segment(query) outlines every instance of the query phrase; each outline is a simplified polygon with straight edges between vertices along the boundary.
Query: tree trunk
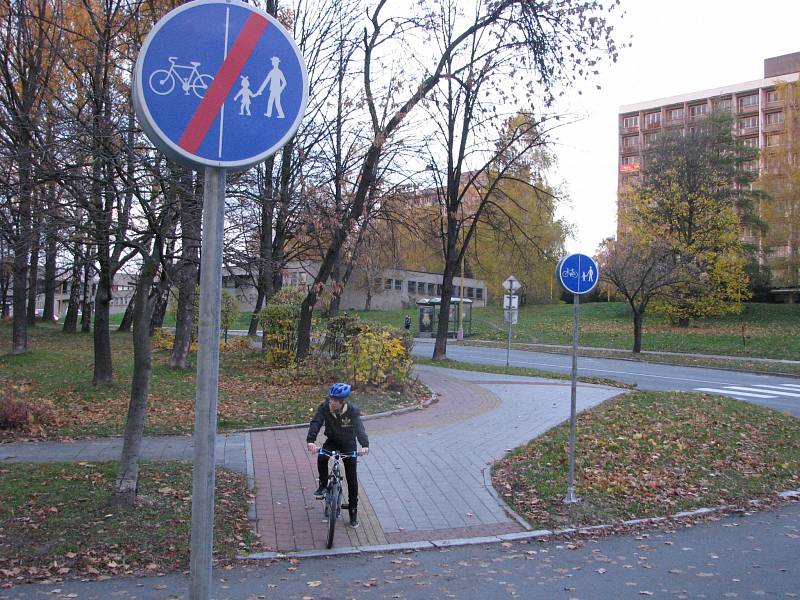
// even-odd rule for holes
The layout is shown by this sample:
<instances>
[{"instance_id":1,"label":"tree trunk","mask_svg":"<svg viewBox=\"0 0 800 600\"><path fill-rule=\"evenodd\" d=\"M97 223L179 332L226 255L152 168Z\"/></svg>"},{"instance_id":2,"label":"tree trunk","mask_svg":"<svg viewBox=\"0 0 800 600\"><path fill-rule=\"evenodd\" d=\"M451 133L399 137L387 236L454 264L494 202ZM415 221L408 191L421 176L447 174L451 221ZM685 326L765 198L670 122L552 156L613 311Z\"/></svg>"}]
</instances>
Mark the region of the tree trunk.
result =
<instances>
[{"instance_id":1,"label":"tree trunk","mask_svg":"<svg viewBox=\"0 0 800 600\"><path fill-rule=\"evenodd\" d=\"M133 321L133 315L135 303L136 295L135 290L129 301L122 319L117 332L130 333Z\"/></svg>"},{"instance_id":2,"label":"tree trunk","mask_svg":"<svg viewBox=\"0 0 800 600\"><path fill-rule=\"evenodd\" d=\"M39 263L39 256L41 244L41 211L33 210L39 213L36 218L31 233L31 241L28 294L27 318L28 326L33 327L36 323L36 304L38 293L38 281L39 273L38 269Z\"/></svg>"},{"instance_id":3,"label":"tree trunk","mask_svg":"<svg viewBox=\"0 0 800 600\"><path fill-rule=\"evenodd\" d=\"M93 279L92 258L87 258L83 265L84 269L83 286L81 304L81 333L87 333L91 331L92 305L92 292Z\"/></svg>"},{"instance_id":4,"label":"tree trunk","mask_svg":"<svg viewBox=\"0 0 800 600\"><path fill-rule=\"evenodd\" d=\"M73 253L73 264L70 282L70 294L64 320L62 332L67 333L77 333L77 321L80 298L81 282L81 274L82 268L79 256L80 254L80 245L77 250Z\"/></svg>"},{"instance_id":5,"label":"tree trunk","mask_svg":"<svg viewBox=\"0 0 800 600\"><path fill-rule=\"evenodd\" d=\"M168 295L165 291L159 291L154 299L154 303L150 325L150 336L152 337L156 329L162 329L168 302ZM160 286L161 290L165 290L165 286Z\"/></svg>"},{"instance_id":6,"label":"tree trunk","mask_svg":"<svg viewBox=\"0 0 800 600\"><path fill-rule=\"evenodd\" d=\"M275 206L273 183L274 167L274 156L265 161L265 183L261 201L261 219L259 239L258 275L256 285L257 297L248 330L248 335L253 338L257 333L261 311L265 302L273 295L273 235L274 227L273 222Z\"/></svg>"},{"instance_id":7,"label":"tree trunk","mask_svg":"<svg viewBox=\"0 0 800 600\"><path fill-rule=\"evenodd\" d=\"M637 354L641 352L642 331L643 321L643 315L641 311L634 308L633 311L634 337L634 342L632 352Z\"/></svg>"},{"instance_id":8,"label":"tree trunk","mask_svg":"<svg viewBox=\"0 0 800 600\"><path fill-rule=\"evenodd\" d=\"M31 171L31 151L28 142L22 142L18 155L18 159L20 199L18 217L17 237L14 246L13 277L13 313L12 354L19 354L27 352L27 330L26 307L28 284L28 262L31 238L31 212L32 194Z\"/></svg>"},{"instance_id":9,"label":"tree trunk","mask_svg":"<svg viewBox=\"0 0 800 600\"><path fill-rule=\"evenodd\" d=\"M441 301L437 326L436 340L432 357L433 360L441 360L446 359L446 355L449 326L449 316L453 287L453 279L455 274L458 269L458 261L447 261L443 274Z\"/></svg>"},{"instance_id":10,"label":"tree trunk","mask_svg":"<svg viewBox=\"0 0 800 600\"><path fill-rule=\"evenodd\" d=\"M202 185L198 185L197 189L193 189L193 175L188 170L181 179L180 204L181 236L182 246L180 264L177 277L178 297L176 315L175 337L169 363L170 368L188 369L188 359L194 326L194 308L198 274L201 211L202 205Z\"/></svg>"},{"instance_id":11,"label":"tree trunk","mask_svg":"<svg viewBox=\"0 0 800 600\"><path fill-rule=\"evenodd\" d=\"M49 321L57 320L59 316L55 306L55 295L57 286L56 277L56 268L57 248L56 239L53 231L48 227L48 231L46 235L45 248L44 289L44 297L43 318Z\"/></svg>"},{"instance_id":12,"label":"tree trunk","mask_svg":"<svg viewBox=\"0 0 800 600\"><path fill-rule=\"evenodd\" d=\"M134 361L130 400L126 421L122 448L113 495L113 503L131 507L135 502L138 484L139 462L149 391L149 384L151 368L151 345L150 326L155 300L151 293L157 267L151 260L146 260L138 278L135 292L133 336Z\"/></svg>"},{"instance_id":13,"label":"tree trunk","mask_svg":"<svg viewBox=\"0 0 800 600\"><path fill-rule=\"evenodd\" d=\"M99 279L95 296L94 317L94 360L93 385L111 383L113 379L113 372L110 336L110 323L109 319L111 296L111 283L112 277L108 256L103 256L100 261Z\"/></svg>"}]
</instances>

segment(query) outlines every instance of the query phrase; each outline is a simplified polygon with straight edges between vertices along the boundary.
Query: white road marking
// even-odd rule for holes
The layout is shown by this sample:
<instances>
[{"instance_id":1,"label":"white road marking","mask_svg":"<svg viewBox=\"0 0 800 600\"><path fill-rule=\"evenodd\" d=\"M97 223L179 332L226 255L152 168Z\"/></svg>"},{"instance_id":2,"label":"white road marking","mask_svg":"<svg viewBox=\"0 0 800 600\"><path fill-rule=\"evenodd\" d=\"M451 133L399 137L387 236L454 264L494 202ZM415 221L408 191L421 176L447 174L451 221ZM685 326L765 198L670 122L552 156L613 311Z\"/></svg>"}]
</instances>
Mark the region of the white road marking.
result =
<instances>
[{"instance_id":1,"label":"white road marking","mask_svg":"<svg viewBox=\"0 0 800 600\"><path fill-rule=\"evenodd\" d=\"M760 394L734 391L732 388L723 389L707 388L695 388L695 391L702 391L721 394L726 395L733 395L766 399L774 398L775 396ZM744 389L750 389L748 388L741 388Z\"/></svg>"}]
</instances>

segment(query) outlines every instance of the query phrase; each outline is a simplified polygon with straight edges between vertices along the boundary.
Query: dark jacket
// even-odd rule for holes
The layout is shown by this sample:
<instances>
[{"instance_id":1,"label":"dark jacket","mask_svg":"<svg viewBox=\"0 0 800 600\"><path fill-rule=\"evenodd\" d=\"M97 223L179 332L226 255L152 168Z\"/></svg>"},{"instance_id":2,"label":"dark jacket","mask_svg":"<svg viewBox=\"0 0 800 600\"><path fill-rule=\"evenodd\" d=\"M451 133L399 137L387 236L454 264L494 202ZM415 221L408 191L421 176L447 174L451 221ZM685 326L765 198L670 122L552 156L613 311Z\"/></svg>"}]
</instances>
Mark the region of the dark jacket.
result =
<instances>
[{"instance_id":1,"label":"dark jacket","mask_svg":"<svg viewBox=\"0 0 800 600\"><path fill-rule=\"evenodd\" d=\"M350 452L356 450L356 438L362 447L369 447L369 440L362 421L360 411L358 407L348 402L344 403L343 409L340 415L333 414L329 407L327 399L318 408L310 423L306 442L314 442L323 424L325 425L325 434L328 440L337 446L341 452Z\"/></svg>"}]
</instances>

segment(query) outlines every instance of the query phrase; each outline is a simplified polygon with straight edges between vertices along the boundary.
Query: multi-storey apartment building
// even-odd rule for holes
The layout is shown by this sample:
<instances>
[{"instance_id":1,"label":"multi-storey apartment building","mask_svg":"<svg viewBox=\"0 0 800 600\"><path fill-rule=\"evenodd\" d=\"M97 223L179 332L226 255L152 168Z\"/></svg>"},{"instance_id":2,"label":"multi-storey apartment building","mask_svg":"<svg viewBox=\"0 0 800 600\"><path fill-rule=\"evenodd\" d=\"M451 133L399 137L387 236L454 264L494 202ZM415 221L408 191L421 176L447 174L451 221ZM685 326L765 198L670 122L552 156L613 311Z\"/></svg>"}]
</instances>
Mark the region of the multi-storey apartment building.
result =
<instances>
[{"instance_id":1,"label":"multi-storey apartment building","mask_svg":"<svg viewBox=\"0 0 800 600\"><path fill-rule=\"evenodd\" d=\"M800 76L800 52L764 59L764 78L624 106L620 107L619 120L618 188L620 192L636 182L641 172L646 168L645 151L659 133L666 130L680 130L688 133L700 125L703 118L713 110L728 110L734 113L735 133L745 144L764 150L781 144L785 117L785 105L776 88L779 82L796 82ZM743 236L747 242L758 243L751 232L744 231ZM618 218L618 235L623 233L624 219ZM763 166L755 162L747 167L758 172ZM618 217L624 212L624 206L618 206Z\"/></svg>"}]
</instances>

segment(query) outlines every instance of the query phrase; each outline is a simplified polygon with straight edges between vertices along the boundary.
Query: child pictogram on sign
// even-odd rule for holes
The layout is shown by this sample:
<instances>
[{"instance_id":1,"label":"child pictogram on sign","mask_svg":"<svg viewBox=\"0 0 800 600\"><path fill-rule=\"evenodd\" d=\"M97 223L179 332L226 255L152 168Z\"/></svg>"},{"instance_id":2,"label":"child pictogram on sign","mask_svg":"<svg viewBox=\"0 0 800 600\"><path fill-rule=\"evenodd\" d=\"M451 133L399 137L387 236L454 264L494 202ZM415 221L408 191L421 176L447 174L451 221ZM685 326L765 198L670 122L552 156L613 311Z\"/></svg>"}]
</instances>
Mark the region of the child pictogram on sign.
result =
<instances>
[{"instance_id":1,"label":"child pictogram on sign","mask_svg":"<svg viewBox=\"0 0 800 600\"><path fill-rule=\"evenodd\" d=\"M273 105L277 112L277 118L284 119L284 113L281 104L281 95L287 84L286 80L283 73L278 66L280 62L279 57L274 56L271 58L272 68L258 90L255 95L259 96L269 84L269 96L267 102L267 108L264 115L268 117L272 117Z\"/></svg>"},{"instance_id":2,"label":"child pictogram on sign","mask_svg":"<svg viewBox=\"0 0 800 600\"><path fill-rule=\"evenodd\" d=\"M241 99L240 111L239 114L244 115L251 116L250 106L251 104L251 98L258 94L253 93L250 87L249 78L247 75L241 77L242 82L241 87L234 97L234 101Z\"/></svg>"}]
</instances>

